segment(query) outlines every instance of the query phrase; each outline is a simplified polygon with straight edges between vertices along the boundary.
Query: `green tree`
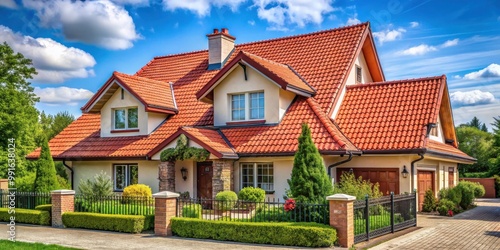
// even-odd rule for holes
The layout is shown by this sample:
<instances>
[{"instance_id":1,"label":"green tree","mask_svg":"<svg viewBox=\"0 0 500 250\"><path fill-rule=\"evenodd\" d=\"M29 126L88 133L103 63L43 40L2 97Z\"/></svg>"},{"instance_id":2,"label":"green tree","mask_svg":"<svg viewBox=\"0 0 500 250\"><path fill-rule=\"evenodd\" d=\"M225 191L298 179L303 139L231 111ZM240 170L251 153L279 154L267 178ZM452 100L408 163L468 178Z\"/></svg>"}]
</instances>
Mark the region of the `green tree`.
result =
<instances>
[{"instance_id":1,"label":"green tree","mask_svg":"<svg viewBox=\"0 0 500 250\"><path fill-rule=\"evenodd\" d=\"M481 127L481 131L488 132L488 130L485 123L483 123Z\"/></svg>"},{"instance_id":2,"label":"green tree","mask_svg":"<svg viewBox=\"0 0 500 250\"><path fill-rule=\"evenodd\" d=\"M36 176L34 184L34 192L49 192L55 190L59 188L59 184L57 178L55 167L50 151L47 139L43 139L43 143L41 148L40 157L37 161L37 165Z\"/></svg>"},{"instance_id":3,"label":"green tree","mask_svg":"<svg viewBox=\"0 0 500 250\"><path fill-rule=\"evenodd\" d=\"M494 145L492 145L498 149L499 147L500 149L500 116L496 117L493 117L494 121L492 124L491 122L491 124L493 128L494 140Z\"/></svg>"},{"instance_id":4,"label":"green tree","mask_svg":"<svg viewBox=\"0 0 500 250\"><path fill-rule=\"evenodd\" d=\"M461 126L456 129L457 137L459 144L459 149L471 156L477 159L477 162L471 165L460 164L460 173L479 172L484 172L489 170L490 163L489 162L494 153L492 149L493 145L493 138L492 134L483 131L475 127L469 126Z\"/></svg>"},{"instance_id":5,"label":"green tree","mask_svg":"<svg viewBox=\"0 0 500 250\"><path fill-rule=\"evenodd\" d=\"M471 121L466 124L466 125L470 127L474 127L478 129L482 128L481 127L481 123L482 124L479 119L475 116L474 116Z\"/></svg>"},{"instance_id":6,"label":"green tree","mask_svg":"<svg viewBox=\"0 0 500 250\"><path fill-rule=\"evenodd\" d=\"M290 188L289 192L293 198L300 202L317 203L321 203L325 201L325 197L333 193L333 188L327 173L321 156L313 141L312 142L311 132L307 124L303 123L302 126L302 132L298 139L299 143L297 152L295 154L293 167L291 177L288 182Z\"/></svg>"},{"instance_id":7,"label":"green tree","mask_svg":"<svg viewBox=\"0 0 500 250\"><path fill-rule=\"evenodd\" d=\"M33 135L37 135L38 121L38 112L34 104L39 100L34 93L34 89L27 80L37 73L32 66L31 60L26 58L21 53L16 53L5 43L0 45L0 145L0 151L6 152L8 145L8 139L13 138L16 143L16 177L23 176L26 170L30 170L33 164L24 159L25 155L35 149L37 144ZM6 154L0 154L0 177L6 177L7 161Z\"/></svg>"}]
</instances>

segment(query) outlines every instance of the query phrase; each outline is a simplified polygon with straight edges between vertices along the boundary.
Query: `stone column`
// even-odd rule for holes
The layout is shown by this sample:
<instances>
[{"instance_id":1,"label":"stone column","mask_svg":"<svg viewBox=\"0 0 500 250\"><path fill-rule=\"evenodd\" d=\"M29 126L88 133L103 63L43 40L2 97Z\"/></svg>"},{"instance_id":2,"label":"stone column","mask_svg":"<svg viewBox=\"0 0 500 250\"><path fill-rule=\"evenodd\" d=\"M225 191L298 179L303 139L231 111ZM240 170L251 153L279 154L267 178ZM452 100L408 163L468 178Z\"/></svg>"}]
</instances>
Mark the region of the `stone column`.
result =
<instances>
[{"instance_id":1,"label":"stone column","mask_svg":"<svg viewBox=\"0 0 500 250\"><path fill-rule=\"evenodd\" d=\"M158 176L159 182L159 191L171 191L171 192L175 191L175 162L172 162L169 161L165 162L160 162L159 167L159 172Z\"/></svg>"},{"instance_id":2,"label":"stone column","mask_svg":"<svg viewBox=\"0 0 500 250\"><path fill-rule=\"evenodd\" d=\"M213 161L213 171L212 186L212 190L213 198L219 191L234 190L234 186L233 177L234 173L233 168L233 160L224 160L220 159Z\"/></svg>"},{"instance_id":3,"label":"stone column","mask_svg":"<svg viewBox=\"0 0 500 250\"><path fill-rule=\"evenodd\" d=\"M356 197L344 194L336 194L331 196L325 197L329 202L330 225L337 230L337 236L339 245L343 247L351 247L354 243L354 209L353 204L356 199Z\"/></svg>"},{"instance_id":4,"label":"stone column","mask_svg":"<svg viewBox=\"0 0 500 250\"><path fill-rule=\"evenodd\" d=\"M51 214L52 218L52 227L64 227L62 220L62 214L66 212L74 212L74 200L75 190L55 190L51 192L52 208Z\"/></svg>"},{"instance_id":5,"label":"stone column","mask_svg":"<svg viewBox=\"0 0 500 250\"><path fill-rule=\"evenodd\" d=\"M172 236L171 224L170 219L176 216L177 199L180 195L177 193L167 191L163 191L152 195L155 200L155 210L154 229L155 235L160 236Z\"/></svg>"}]
</instances>

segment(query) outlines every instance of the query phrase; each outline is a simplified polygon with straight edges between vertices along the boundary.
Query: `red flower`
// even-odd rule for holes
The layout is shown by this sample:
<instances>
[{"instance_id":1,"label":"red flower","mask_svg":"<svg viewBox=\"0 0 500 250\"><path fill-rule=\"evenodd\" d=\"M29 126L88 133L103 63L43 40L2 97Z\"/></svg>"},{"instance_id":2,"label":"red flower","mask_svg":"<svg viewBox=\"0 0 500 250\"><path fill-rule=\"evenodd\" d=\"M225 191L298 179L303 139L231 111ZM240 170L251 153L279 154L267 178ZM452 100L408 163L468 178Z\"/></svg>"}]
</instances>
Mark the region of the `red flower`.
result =
<instances>
[{"instance_id":1,"label":"red flower","mask_svg":"<svg viewBox=\"0 0 500 250\"><path fill-rule=\"evenodd\" d=\"M286 212L287 210L287 212L292 210L295 209L295 200L291 198L290 198L286 200L285 203L284 208Z\"/></svg>"},{"instance_id":2,"label":"red flower","mask_svg":"<svg viewBox=\"0 0 500 250\"><path fill-rule=\"evenodd\" d=\"M453 217L453 211L452 210L448 210L448 215L449 217Z\"/></svg>"}]
</instances>

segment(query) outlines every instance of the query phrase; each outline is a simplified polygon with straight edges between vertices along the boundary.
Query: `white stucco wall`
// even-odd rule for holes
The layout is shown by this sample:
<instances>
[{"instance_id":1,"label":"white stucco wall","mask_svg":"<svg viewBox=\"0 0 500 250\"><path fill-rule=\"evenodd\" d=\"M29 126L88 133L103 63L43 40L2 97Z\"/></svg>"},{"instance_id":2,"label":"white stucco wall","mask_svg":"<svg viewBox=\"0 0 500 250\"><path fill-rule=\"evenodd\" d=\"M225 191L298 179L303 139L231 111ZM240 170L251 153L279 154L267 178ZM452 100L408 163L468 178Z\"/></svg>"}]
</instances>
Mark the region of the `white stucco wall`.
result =
<instances>
[{"instance_id":1,"label":"white stucco wall","mask_svg":"<svg viewBox=\"0 0 500 250\"><path fill-rule=\"evenodd\" d=\"M155 130L162 122L164 122L168 115L160 113L146 112L147 116L147 127L148 125L147 133L149 134Z\"/></svg>"},{"instance_id":2,"label":"white stucco wall","mask_svg":"<svg viewBox=\"0 0 500 250\"><path fill-rule=\"evenodd\" d=\"M196 186L196 174L197 170L196 166L196 162L195 162L191 160L187 160L183 161L176 161L175 166L175 175L176 179L175 180L176 184L175 186L176 192L180 192L179 193L188 191L191 197L196 197L197 193ZM188 172L186 181L184 181L182 177L181 170L182 166L186 168Z\"/></svg>"},{"instance_id":3,"label":"white stucco wall","mask_svg":"<svg viewBox=\"0 0 500 250\"><path fill-rule=\"evenodd\" d=\"M295 96L293 93L284 93L288 91L281 91L279 86L265 77L260 73L249 66L247 66L247 81L245 81L243 69L238 65L234 70L225 77L214 90L214 126L222 126L226 125L226 122L231 122L231 94L236 94L252 92L264 91L264 102L265 104L264 119L268 123L278 123L281 118L284 114L289 105ZM246 105L248 106L248 100L246 100Z\"/></svg>"}]
</instances>

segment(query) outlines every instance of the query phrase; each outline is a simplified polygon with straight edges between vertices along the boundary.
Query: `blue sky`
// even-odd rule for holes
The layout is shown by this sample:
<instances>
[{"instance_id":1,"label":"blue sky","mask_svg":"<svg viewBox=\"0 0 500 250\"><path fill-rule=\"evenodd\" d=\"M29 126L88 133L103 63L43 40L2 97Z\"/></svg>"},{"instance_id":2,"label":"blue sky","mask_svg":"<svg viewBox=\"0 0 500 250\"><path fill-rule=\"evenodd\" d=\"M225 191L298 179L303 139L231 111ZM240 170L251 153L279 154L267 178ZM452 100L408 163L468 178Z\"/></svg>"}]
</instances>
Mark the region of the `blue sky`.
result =
<instances>
[{"instance_id":1,"label":"blue sky","mask_svg":"<svg viewBox=\"0 0 500 250\"><path fill-rule=\"evenodd\" d=\"M15 50L32 59L39 73L32 81L41 100L37 107L51 114L66 110L78 117L81 113L79 108L87 101L110 76L114 70L126 73L133 74L155 56L207 49L206 35L214 28L228 27L230 33L237 38L236 42L241 43L306 33L369 21L386 78L392 80L447 74L456 125L465 122L476 116L490 127L493 117L500 116L500 1L417 1L293 0L138 0L78 1L0 0L0 42L6 41Z\"/></svg>"}]
</instances>

